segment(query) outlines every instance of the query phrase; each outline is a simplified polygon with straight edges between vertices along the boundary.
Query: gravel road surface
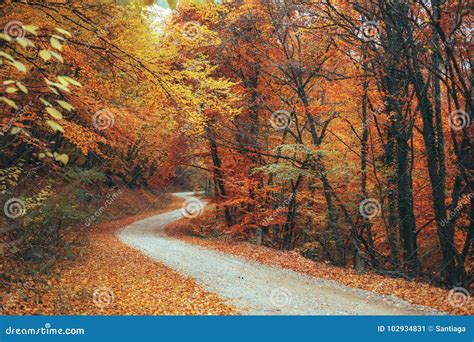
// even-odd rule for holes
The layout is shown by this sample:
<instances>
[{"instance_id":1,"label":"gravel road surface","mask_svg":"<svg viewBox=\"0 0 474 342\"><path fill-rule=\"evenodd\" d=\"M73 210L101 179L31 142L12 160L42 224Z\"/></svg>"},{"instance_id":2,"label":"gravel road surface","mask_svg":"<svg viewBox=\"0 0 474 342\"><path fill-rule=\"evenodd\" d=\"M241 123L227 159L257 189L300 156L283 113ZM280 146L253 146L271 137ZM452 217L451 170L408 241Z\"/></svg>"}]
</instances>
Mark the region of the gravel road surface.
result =
<instances>
[{"instance_id":1,"label":"gravel road surface","mask_svg":"<svg viewBox=\"0 0 474 342\"><path fill-rule=\"evenodd\" d=\"M262 264L183 242L165 235L164 228L167 224L182 218L185 213L181 208L142 220L125 227L117 233L122 242L139 250L149 257L164 264L182 274L193 278L207 290L215 293L239 310L241 314L252 315L412 315L437 314L432 309L412 305L396 297L381 295L358 289L353 289L333 281L316 278L285 269ZM184 200L192 200L193 193L175 193L174 195Z\"/></svg>"}]
</instances>

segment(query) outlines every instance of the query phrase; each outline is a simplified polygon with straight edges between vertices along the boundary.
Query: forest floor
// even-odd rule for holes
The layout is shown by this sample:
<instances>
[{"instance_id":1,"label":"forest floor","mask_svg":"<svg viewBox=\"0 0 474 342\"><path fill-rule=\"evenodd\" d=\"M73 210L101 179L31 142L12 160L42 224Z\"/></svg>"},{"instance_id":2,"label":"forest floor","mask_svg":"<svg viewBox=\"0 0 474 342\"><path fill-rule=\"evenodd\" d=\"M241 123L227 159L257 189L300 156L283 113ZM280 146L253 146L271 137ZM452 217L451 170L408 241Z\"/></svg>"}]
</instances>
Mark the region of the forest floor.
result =
<instances>
[{"instance_id":1,"label":"forest floor","mask_svg":"<svg viewBox=\"0 0 474 342\"><path fill-rule=\"evenodd\" d=\"M144 197L148 194L131 192L123 196L125 202L135 202L135 207L131 207L126 203L120 203L121 208L117 207L109 214L126 215L123 219L105 221L89 227L87 234L87 243L81 248L83 252L71 260L61 260L55 263L52 269L45 275L28 277L22 275L22 281L17 282L2 294L0 310L0 314L35 315L193 315L230 315L236 313L235 309L226 304L216 295L207 291L190 278L179 274L160 263L155 262L138 251L121 243L115 235L117 230L134 222L181 206L180 201L166 201L166 209L150 210ZM146 211L136 215L129 215L134 211Z\"/></svg>"},{"instance_id":2,"label":"forest floor","mask_svg":"<svg viewBox=\"0 0 474 342\"><path fill-rule=\"evenodd\" d=\"M280 267L267 265L237 256L206 248L171 238L164 233L166 225L183 217L182 209L177 209L136 222L120 230L118 234L121 241L141 251L154 260L161 262L182 274L193 278L207 290L220 296L230 305L237 308L241 314L260 314L273 315L277 314L294 315L310 314L315 315L361 315L415 315L435 313L432 309L413 305L392 296L385 296L372 292L351 288L332 280L317 278ZM174 194L184 200L192 198L189 193Z\"/></svg>"},{"instance_id":3,"label":"forest floor","mask_svg":"<svg viewBox=\"0 0 474 342\"><path fill-rule=\"evenodd\" d=\"M421 314L434 313L428 307L456 314L468 314L472 307L453 310L447 303L447 291L424 284L386 277L370 273L359 275L349 269L336 267L306 259L296 252L282 252L248 243L216 239L205 239L188 235L188 226L193 224L193 220L183 219L181 205L188 195L182 194L158 203L154 200L144 201L144 194L127 193L110 213L107 219L88 228L87 241L75 258L57 261L43 277L23 277L2 295L0 314L24 314L69 315L80 314L103 315L189 315L282 314ZM145 203L140 209L135 203Z\"/></svg>"}]
</instances>

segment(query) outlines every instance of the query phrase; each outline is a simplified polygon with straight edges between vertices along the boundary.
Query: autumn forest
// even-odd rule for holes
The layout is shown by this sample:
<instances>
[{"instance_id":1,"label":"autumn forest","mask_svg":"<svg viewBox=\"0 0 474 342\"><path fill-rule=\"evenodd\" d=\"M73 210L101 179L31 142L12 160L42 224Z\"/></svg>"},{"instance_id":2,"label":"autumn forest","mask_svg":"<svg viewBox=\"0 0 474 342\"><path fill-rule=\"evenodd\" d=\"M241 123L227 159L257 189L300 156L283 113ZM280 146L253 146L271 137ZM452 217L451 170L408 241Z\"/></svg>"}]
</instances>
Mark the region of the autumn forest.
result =
<instances>
[{"instance_id":1,"label":"autumn forest","mask_svg":"<svg viewBox=\"0 0 474 342\"><path fill-rule=\"evenodd\" d=\"M227 292L201 285L201 278L173 264L171 255L159 256L130 230L118 230L139 220L153 226L153 216L183 207L184 218L163 228L165 233L185 243L332 280L353 288L398 296L409 302L457 314L474 314L469 298L474 288L474 193L472 3L467 0L343 0L278 0L40 1L0 0L0 205L1 313L76 313L89 312L133 314L140 305L128 303L120 284L128 284L116 270L133 261L137 278L146 279L149 269L160 268L160 279L143 283L140 293L166 291L170 297L157 299L170 310L151 308L148 314L208 314L206 302L212 302L212 313L231 314L240 311L215 296ZM269 290L273 307L300 305L299 292L289 285ZM94 296L95 309L86 309L81 296ZM98 281L113 289L97 294ZM137 252L149 248L153 262ZM90 278L78 280L79 269ZM154 241L153 250L166 248Z\"/></svg>"}]
</instances>

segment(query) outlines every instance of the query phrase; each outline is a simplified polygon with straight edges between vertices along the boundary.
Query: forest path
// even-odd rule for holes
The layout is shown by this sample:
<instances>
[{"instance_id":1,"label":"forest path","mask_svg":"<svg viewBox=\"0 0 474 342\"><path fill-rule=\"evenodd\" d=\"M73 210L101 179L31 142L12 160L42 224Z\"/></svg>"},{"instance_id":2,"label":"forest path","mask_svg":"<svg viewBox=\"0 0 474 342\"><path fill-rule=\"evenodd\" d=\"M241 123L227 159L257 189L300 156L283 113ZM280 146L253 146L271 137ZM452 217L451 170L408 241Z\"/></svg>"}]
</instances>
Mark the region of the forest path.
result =
<instances>
[{"instance_id":1,"label":"forest path","mask_svg":"<svg viewBox=\"0 0 474 342\"><path fill-rule=\"evenodd\" d=\"M193 278L208 291L216 293L229 304L237 308L241 314L288 315L420 315L434 312L426 308L412 305L395 297L381 295L367 291L350 288L336 282L313 277L282 268L266 265L197 246L167 236L164 231L166 225L183 217L183 209L178 209L138 221L119 230L117 234L119 239L126 244L139 250L149 257L164 264L182 274ZM194 193L175 193L174 195L184 200L191 199Z\"/></svg>"}]
</instances>

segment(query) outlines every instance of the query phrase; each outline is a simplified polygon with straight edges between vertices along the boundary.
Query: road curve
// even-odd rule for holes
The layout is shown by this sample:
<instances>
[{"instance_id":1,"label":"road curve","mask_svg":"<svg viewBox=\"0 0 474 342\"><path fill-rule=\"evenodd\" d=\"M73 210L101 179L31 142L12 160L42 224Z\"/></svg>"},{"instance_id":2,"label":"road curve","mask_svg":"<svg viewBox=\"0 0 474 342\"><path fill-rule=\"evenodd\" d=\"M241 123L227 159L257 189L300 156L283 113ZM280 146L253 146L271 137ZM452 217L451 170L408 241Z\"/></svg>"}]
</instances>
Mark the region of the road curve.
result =
<instances>
[{"instance_id":1,"label":"road curve","mask_svg":"<svg viewBox=\"0 0 474 342\"><path fill-rule=\"evenodd\" d=\"M312 277L282 268L266 265L183 242L165 235L164 226L183 217L183 210L179 209L138 221L125 227L117 232L118 238L124 243L139 250L152 259L162 263L182 274L191 277L208 291L216 293L228 303L238 309L241 314L262 315L421 315L436 313L429 308L412 305L393 296L385 296L362 290L350 288L336 282ZM175 193L174 195L184 200L191 199L194 193Z\"/></svg>"}]
</instances>

